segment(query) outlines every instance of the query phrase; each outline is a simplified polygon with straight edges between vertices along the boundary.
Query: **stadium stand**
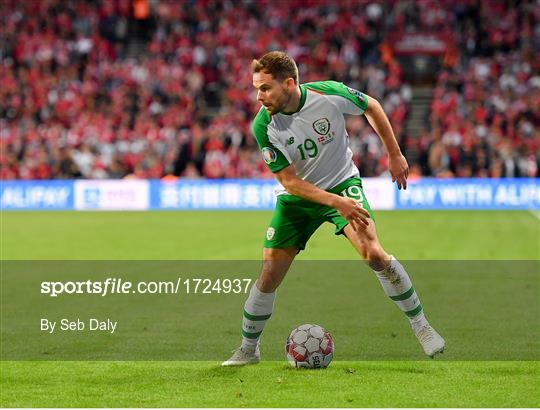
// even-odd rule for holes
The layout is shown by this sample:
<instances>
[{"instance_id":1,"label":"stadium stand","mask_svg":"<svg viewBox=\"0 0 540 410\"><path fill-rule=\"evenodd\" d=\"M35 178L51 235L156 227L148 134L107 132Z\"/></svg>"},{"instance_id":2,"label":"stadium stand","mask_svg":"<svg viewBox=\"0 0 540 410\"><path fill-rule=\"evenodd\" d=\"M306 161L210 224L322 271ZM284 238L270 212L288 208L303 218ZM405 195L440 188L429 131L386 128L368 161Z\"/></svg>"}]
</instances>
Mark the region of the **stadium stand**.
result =
<instances>
[{"instance_id":1,"label":"stadium stand","mask_svg":"<svg viewBox=\"0 0 540 410\"><path fill-rule=\"evenodd\" d=\"M0 23L3 28L0 45L0 164L1 179L124 178L161 178L167 175L195 178L271 178L250 132L250 120L258 109L251 83L250 60L272 49L283 49L298 61L302 82L335 78L380 100L388 113L395 132L410 161L412 174L445 177L532 177L540 175L540 59L540 7L536 1L394 1L384 2L290 0L285 8L281 2L196 1L187 3L139 0L67 1L4 1L0 11ZM451 39L446 45L437 70L419 80L408 73L409 64L395 52L392 34L437 33ZM362 117L348 118L351 145L362 176L384 175L388 164L377 136ZM417 96L425 89L423 102Z\"/></svg>"}]
</instances>

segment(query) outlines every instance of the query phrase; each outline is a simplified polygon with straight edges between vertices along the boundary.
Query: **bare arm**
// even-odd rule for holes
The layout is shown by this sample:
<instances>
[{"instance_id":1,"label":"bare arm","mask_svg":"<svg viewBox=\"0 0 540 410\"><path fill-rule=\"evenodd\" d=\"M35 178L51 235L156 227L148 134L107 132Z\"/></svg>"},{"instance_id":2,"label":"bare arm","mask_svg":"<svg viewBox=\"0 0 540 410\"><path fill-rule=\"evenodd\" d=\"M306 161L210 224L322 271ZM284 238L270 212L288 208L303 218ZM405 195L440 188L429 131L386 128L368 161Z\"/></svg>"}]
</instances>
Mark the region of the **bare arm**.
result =
<instances>
[{"instance_id":1,"label":"bare arm","mask_svg":"<svg viewBox=\"0 0 540 410\"><path fill-rule=\"evenodd\" d=\"M369 213L362 208L361 204L353 199L340 196L323 190L308 182L301 179L297 176L293 165L290 165L275 174L277 180L286 188L289 193L310 201L334 208L346 219L349 221L355 230L368 226Z\"/></svg>"},{"instance_id":2,"label":"bare arm","mask_svg":"<svg viewBox=\"0 0 540 410\"><path fill-rule=\"evenodd\" d=\"M387 116L379 102L372 97L366 96L368 100L368 107L365 113L367 119L382 141L389 156L389 168L392 178L392 182L397 182L398 189L406 189L409 170L407 162L400 149L395 137L390 123Z\"/></svg>"}]
</instances>

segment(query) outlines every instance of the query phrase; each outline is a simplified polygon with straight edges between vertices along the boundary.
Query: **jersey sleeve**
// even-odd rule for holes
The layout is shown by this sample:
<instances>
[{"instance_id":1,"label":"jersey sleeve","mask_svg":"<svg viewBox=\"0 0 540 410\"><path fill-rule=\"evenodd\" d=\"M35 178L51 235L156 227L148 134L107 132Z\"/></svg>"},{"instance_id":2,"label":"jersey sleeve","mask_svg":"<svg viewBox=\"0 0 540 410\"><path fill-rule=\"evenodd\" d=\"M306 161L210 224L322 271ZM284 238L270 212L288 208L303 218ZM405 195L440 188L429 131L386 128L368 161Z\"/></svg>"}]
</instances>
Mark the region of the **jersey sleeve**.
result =
<instances>
[{"instance_id":1,"label":"jersey sleeve","mask_svg":"<svg viewBox=\"0 0 540 410\"><path fill-rule=\"evenodd\" d=\"M280 142L275 139L272 139L268 134L268 126L271 120L270 116L264 107L262 107L252 123L252 132L262 153L264 161L272 173L275 173L285 168L290 165L291 161L285 147Z\"/></svg>"},{"instance_id":2,"label":"jersey sleeve","mask_svg":"<svg viewBox=\"0 0 540 410\"><path fill-rule=\"evenodd\" d=\"M334 81L321 81L319 82L306 83L305 87L321 94L328 96L331 101L338 107L343 114L361 115L367 110L368 103L367 96L358 90L348 87L342 83Z\"/></svg>"}]
</instances>

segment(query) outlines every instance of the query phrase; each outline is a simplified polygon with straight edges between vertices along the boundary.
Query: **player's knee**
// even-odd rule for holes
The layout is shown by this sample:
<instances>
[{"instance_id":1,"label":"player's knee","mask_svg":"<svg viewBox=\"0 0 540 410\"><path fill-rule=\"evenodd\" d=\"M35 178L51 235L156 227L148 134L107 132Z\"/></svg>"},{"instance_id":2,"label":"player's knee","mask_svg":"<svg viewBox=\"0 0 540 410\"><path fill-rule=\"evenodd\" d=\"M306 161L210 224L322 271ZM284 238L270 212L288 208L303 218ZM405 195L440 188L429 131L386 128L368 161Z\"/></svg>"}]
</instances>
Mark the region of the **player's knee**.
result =
<instances>
[{"instance_id":1,"label":"player's knee","mask_svg":"<svg viewBox=\"0 0 540 410\"><path fill-rule=\"evenodd\" d=\"M263 261L272 261L278 259L280 256L280 251L279 249L269 248L263 248Z\"/></svg>"},{"instance_id":2,"label":"player's knee","mask_svg":"<svg viewBox=\"0 0 540 410\"><path fill-rule=\"evenodd\" d=\"M270 293L275 291L279 285L281 281L281 277L277 275L270 272L263 272L260 276L257 282L257 287L261 292L266 293Z\"/></svg>"},{"instance_id":3,"label":"player's knee","mask_svg":"<svg viewBox=\"0 0 540 410\"><path fill-rule=\"evenodd\" d=\"M289 254L289 250L265 248L263 251L263 262L262 269L257 282L257 286L261 292L270 293L275 291L282 281L293 259Z\"/></svg>"}]
</instances>

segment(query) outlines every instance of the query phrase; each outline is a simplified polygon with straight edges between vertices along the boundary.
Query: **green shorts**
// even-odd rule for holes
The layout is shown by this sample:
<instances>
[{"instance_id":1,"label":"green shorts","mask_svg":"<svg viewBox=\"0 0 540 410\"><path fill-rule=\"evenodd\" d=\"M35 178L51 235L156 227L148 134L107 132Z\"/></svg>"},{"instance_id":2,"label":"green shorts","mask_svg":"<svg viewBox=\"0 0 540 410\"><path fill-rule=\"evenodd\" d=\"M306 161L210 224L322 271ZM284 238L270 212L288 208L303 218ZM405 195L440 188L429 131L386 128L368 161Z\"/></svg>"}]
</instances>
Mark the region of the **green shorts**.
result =
<instances>
[{"instance_id":1,"label":"green shorts","mask_svg":"<svg viewBox=\"0 0 540 410\"><path fill-rule=\"evenodd\" d=\"M264 248L281 248L296 247L303 251L309 239L322 223L331 221L335 226L335 235L342 234L345 227L349 222L339 214L336 209L309 201L293 195L286 194L278 196L275 210L270 224L267 231L264 243ZM374 220L373 213L363 191L361 179L357 177L351 177L328 191L329 192L352 198L361 202L363 208L369 212L370 216Z\"/></svg>"}]
</instances>

